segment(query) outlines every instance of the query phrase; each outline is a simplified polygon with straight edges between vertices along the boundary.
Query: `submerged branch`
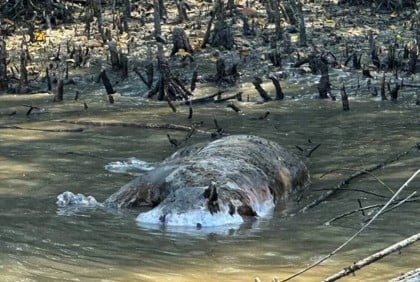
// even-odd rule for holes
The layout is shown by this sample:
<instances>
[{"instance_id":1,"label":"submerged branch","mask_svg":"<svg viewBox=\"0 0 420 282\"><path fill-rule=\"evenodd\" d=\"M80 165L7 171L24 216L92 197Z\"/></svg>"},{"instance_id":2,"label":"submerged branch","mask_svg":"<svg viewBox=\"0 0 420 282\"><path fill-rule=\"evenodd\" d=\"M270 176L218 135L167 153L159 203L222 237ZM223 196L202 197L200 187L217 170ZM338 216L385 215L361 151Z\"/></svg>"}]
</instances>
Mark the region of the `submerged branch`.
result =
<instances>
[{"instance_id":1,"label":"submerged branch","mask_svg":"<svg viewBox=\"0 0 420 282\"><path fill-rule=\"evenodd\" d=\"M375 175L369 171L365 170L360 170L348 168L337 168L339 169L334 169L327 172L322 175L321 176L320 178L324 177L326 175L332 172L342 170L353 171L357 173L359 172L362 173L367 174L372 177L385 187L393 194L395 193L392 189L392 188L387 185L379 178Z\"/></svg>"},{"instance_id":2,"label":"submerged branch","mask_svg":"<svg viewBox=\"0 0 420 282\"><path fill-rule=\"evenodd\" d=\"M31 128L27 128L16 126L0 126L0 129L9 129L28 130L33 131L52 132L83 132L84 128L65 129L47 129Z\"/></svg>"},{"instance_id":3,"label":"submerged branch","mask_svg":"<svg viewBox=\"0 0 420 282\"><path fill-rule=\"evenodd\" d=\"M380 210L365 224L355 233L347 240L334 250L327 255L321 258L309 266L303 269L283 280L282 282L290 280L302 274L315 267L334 255L346 246L355 238L367 228L377 217L383 213L383 212L397 197L408 185L420 172L420 168L403 184ZM332 281L334 280L329 280Z\"/></svg>"},{"instance_id":4,"label":"submerged branch","mask_svg":"<svg viewBox=\"0 0 420 282\"><path fill-rule=\"evenodd\" d=\"M316 199L307 205L296 212L295 214L306 212L307 210L316 206L326 200L333 195L339 190L350 183L350 181L355 179L366 174L384 167L392 163L398 161L402 157L408 154L414 150L420 150L420 143L416 143L416 144L406 151L400 153L390 158L379 164L370 167L366 169L357 171L342 181L333 188L320 196Z\"/></svg>"},{"instance_id":5,"label":"submerged branch","mask_svg":"<svg viewBox=\"0 0 420 282\"><path fill-rule=\"evenodd\" d=\"M366 210L382 207L385 204L375 204L373 205L367 206L343 213L337 216L336 216L323 224L325 225L329 225L335 221L355 213L362 212ZM420 197L413 198L412 196L415 196L412 194L408 195L410 196L400 201L396 201L396 204L385 211L383 212L385 213L392 210L393 209L406 202L410 203L411 202L415 202L419 200L420 200Z\"/></svg>"},{"instance_id":6,"label":"submerged branch","mask_svg":"<svg viewBox=\"0 0 420 282\"><path fill-rule=\"evenodd\" d=\"M350 274L354 274L358 270L374 262L375 262L392 253L400 250L410 245L415 243L416 241L420 240L420 233L417 234L396 243L368 257L362 259L345 268L341 271L323 280L325 282L335 281L341 278Z\"/></svg>"},{"instance_id":7,"label":"submerged branch","mask_svg":"<svg viewBox=\"0 0 420 282\"><path fill-rule=\"evenodd\" d=\"M109 126L128 127L135 128L158 129L164 129L184 131L190 132L193 128L189 126L180 125L167 123L162 124L154 123L146 123L124 122L104 122L92 121L62 120L58 120L58 122L74 124L92 126ZM195 132L211 136L212 132L195 128L194 129Z\"/></svg>"}]
</instances>

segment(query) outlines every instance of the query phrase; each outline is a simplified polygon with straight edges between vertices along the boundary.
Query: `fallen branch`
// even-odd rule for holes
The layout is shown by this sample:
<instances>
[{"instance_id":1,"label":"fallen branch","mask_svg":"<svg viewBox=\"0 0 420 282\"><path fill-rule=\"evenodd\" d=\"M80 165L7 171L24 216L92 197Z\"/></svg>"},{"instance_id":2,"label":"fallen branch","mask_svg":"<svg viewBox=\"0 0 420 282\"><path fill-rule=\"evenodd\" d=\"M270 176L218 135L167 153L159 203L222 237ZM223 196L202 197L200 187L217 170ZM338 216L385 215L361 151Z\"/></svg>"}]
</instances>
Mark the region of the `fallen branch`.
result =
<instances>
[{"instance_id":1,"label":"fallen branch","mask_svg":"<svg viewBox=\"0 0 420 282\"><path fill-rule=\"evenodd\" d=\"M316 146L309 150L309 151L306 155L306 157L309 157L307 158L311 157L312 153L316 150L321 146L321 144L317 144Z\"/></svg>"},{"instance_id":2,"label":"fallen branch","mask_svg":"<svg viewBox=\"0 0 420 282\"><path fill-rule=\"evenodd\" d=\"M316 206L326 200L333 195L339 190L350 183L350 181L355 179L368 173L379 169L384 167L398 160L402 157L408 154L413 150L420 150L420 144L419 142L406 151L400 153L389 159L388 159L381 163L370 167L366 169L357 171L338 184L333 188L327 192L323 194L313 201L307 205L296 212L295 214L306 212L307 210Z\"/></svg>"},{"instance_id":3,"label":"fallen branch","mask_svg":"<svg viewBox=\"0 0 420 282\"><path fill-rule=\"evenodd\" d=\"M400 201L396 204L388 209L386 209L383 213L383 214L389 212L406 202L408 202L408 200L412 198L417 192L418 191L415 191L408 196L407 197ZM371 219L368 219L364 221L368 221Z\"/></svg>"},{"instance_id":4,"label":"fallen branch","mask_svg":"<svg viewBox=\"0 0 420 282\"><path fill-rule=\"evenodd\" d=\"M330 173L336 171L341 170L345 170L357 172L363 172L368 175L372 177L376 180L391 192L391 194L392 194L396 193L392 190L392 188L387 185L379 178L375 175L369 171L363 170L361 171L356 169L346 168L340 168L338 169L334 169L327 172L323 174L320 178L321 178Z\"/></svg>"},{"instance_id":5,"label":"fallen branch","mask_svg":"<svg viewBox=\"0 0 420 282\"><path fill-rule=\"evenodd\" d=\"M28 130L34 131L51 132L83 132L84 129L83 128L65 129L47 129L29 128L25 128L17 126L0 126L0 129L9 129Z\"/></svg>"},{"instance_id":6,"label":"fallen branch","mask_svg":"<svg viewBox=\"0 0 420 282\"><path fill-rule=\"evenodd\" d=\"M346 241L334 250L327 255L321 258L309 266L303 269L281 281L283 282L288 281L313 268L334 255L342 249L361 233L387 208L408 185L420 172L420 168L402 185L388 201L374 216Z\"/></svg>"},{"instance_id":7,"label":"fallen branch","mask_svg":"<svg viewBox=\"0 0 420 282\"><path fill-rule=\"evenodd\" d=\"M193 127L180 125L165 123L167 124L147 123L124 122L101 122L93 121L61 120L57 120L58 122L74 124L90 126L108 126L129 127L134 128L157 129L164 129L184 131L190 132ZM211 136L212 132L195 128L195 132Z\"/></svg>"},{"instance_id":8,"label":"fallen branch","mask_svg":"<svg viewBox=\"0 0 420 282\"><path fill-rule=\"evenodd\" d=\"M359 192L370 195L382 198L389 199L390 196L387 196L380 194L368 191L362 189L348 188L343 191L348 192ZM310 190L313 192L325 191L329 191L331 189L325 188L321 189L316 189Z\"/></svg>"},{"instance_id":9,"label":"fallen branch","mask_svg":"<svg viewBox=\"0 0 420 282\"><path fill-rule=\"evenodd\" d=\"M208 96L203 97L190 100L184 103L187 105L191 103L194 104L200 104L211 103L215 102L217 96L218 97L219 97L225 92L220 90L215 93Z\"/></svg>"},{"instance_id":10,"label":"fallen branch","mask_svg":"<svg viewBox=\"0 0 420 282\"><path fill-rule=\"evenodd\" d=\"M397 282L412 281L416 281L413 279L420 278L420 268L419 268L412 270L402 274L399 276L389 281L392 282Z\"/></svg>"},{"instance_id":11,"label":"fallen branch","mask_svg":"<svg viewBox=\"0 0 420 282\"><path fill-rule=\"evenodd\" d=\"M414 243L420 239L420 233L417 234L396 243L370 256L358 261L351 265L345 268L341 271L323 280L325 282L335 281L343 277L353 273L362 268L374 262L379 260L388 255L394 252L399 251L404 248Z\"/></svg>"},{"instance_id":12,"label":"fallen branch","mask_svg":"<svg viewBox=\"0 0 420 282\"><path fill-rule=\"evenodd\" d=\"M335 221L350 215L356 213L375 208L381 207L385 204L376 204L372 205L363 207L350 211L343 213L335 217L324 223L324 225L329 225ZM405 202L415 202L419 200L420 200L420 197L412 198L412 195L410 195L411 200L410 200L406 198L400 201L396 201L396 205L395 205L383 212L385 213L397 207Z\"/></svg>"}]
</instances>

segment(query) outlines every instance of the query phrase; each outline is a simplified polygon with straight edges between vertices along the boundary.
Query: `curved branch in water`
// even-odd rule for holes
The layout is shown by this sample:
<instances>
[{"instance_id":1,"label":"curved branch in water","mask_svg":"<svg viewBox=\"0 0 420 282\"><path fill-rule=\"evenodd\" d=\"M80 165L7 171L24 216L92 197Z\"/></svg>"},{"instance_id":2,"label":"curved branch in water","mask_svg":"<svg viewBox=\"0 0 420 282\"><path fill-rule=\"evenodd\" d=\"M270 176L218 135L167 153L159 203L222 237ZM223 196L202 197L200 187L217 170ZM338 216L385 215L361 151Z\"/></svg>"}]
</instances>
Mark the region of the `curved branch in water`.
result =
<instances>
[{"instance_id":1,"label":"curved branch in water","mask_svg":"<svg viewBox=\"0 0 420 282\"><path fill-rule=\"evenodd\" d=\"M323 194L313 201L307 205L296 212L295 214L306 212L307 210L316 206L326 200L334 194L340 189L349 184L350 181L358 177L362 176L366 174L366 172L371 172L384 167L392 163L398 161L402 157L408 154L412 151L416 150L420 150L420 143L416 143L416 144L407 150L398 154L391 158L386 160L380 164L374 165L364 170L356 172L348 177L342 181L329 191Z\"/></svg>"}]
</instances>

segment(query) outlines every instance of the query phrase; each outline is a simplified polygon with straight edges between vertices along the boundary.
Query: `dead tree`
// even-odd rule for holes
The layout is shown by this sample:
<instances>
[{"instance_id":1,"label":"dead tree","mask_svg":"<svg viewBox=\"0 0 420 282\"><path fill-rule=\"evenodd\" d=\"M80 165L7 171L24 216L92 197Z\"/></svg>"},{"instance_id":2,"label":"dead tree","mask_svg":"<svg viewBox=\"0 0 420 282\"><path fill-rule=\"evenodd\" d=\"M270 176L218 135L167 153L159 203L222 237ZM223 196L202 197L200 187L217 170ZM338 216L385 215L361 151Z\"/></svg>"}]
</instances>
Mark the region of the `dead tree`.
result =
<instances>
[{"instance_id":1,"label":"dead tree","mask_svg":"<svg viewBox=\"0 0 420 282\"><path fill-rule=\"evenodd\" d=\"M171 72L170 67L167 60L163 55L163 49L158 56L158 64L159 77L156 82L152 87L147 93L146 96L150 98L156 95L158 100L163 101L161 100L167 101L171 109L172 109L175 113L176 109L172 102L178 100L183 100L187 101L192 94L183 84L178 77L174 76Z\"/></svg>"},{"instance_id":2,"label":"dead tree","mask_svg":"<svg viewBox=\"0 0 420 282\"><path fill-rule=\"evenodd\" d=\"M254 80L252 82L254 86L258 93L264 101L264 102L271 101L272 99L268 94L262 87L261 85L263 81L262 80L262 79L258 77L254 77Z\"/></svg>"},{"instance_id":3,"label":"dead tree","mask_svg":"<svg viewBox=\"0 0 420 282\"><path fill-rule=\"evenodd\" d=\"M347 111L350 110L349 105L348 97L346 91L345 92L345 87L343 84L341 91L341 95L343 111Z\"/></svg>"},{"instance_id":4,"label":"dead tree","mask_svg":"<svg viewBox=\"0 0 420 282\"><path fill-rule=\"evenodd\" d=\"M121 64L119 54L117 47L117 43L113 40L112 40L108 42L108 46L109 48L111 65L113 70L118 70L121 68Z\"/></svg>"},{"instance_id":5,"label":"dead tree","mask_svg":"<svg viewBox=\"0 0 420 282\"><path fill-rule=\"evenodd\" d=\"M1 38L0 39L0 91L4 91L7 90L8 86L7 67L7 54L6 45L5 41Z\"/></svg>"},{"instance_id":6,"label":"dead tree","mask_svg":"<svg viewBox=\"0 0 420 282\"><path fill-rule=\"evenodd\" d=\"M206 45L209 44L213 47L223 47L229 50L233 48L234 44L234 40L230 25L226 21L225 11L226 11L224 2L221 0L217 0L214 5L213 13L208 25L207 30L202 43L202 48L205 48ZM211 28L214 21L214 26L213 31Z\"/></svg>"},{"instance_id":7,"label":"dead tree","mask_svg":"<svg viewBox=\"0 0 420 282\"><path fill-rule=\"evenodd\" d=\"M271 79L276 91L276 96L275 100L283 100L284 98L284 94L281 87L279 80L275 77L273 76L268 77Z\"/></svg>"},{"instance_id":8,"label":"dead tree","mask_svg":"<svg viewBox=\"0 0 420 282\"><path fill-rule=\"evenodd\" d=\"M190 8L188 4L185 0L177 0L175 1L178 13L176 23L182 23L187 20L188 22L189 18L188 20L187 10L190 10Z\"/></svg>"},{"instance_id":9,"label":"dead tree","mask_svg":"<svg viewBox=\"0 0 420 282\"><path fill-rule=\"evenodd\" d=\"M58 80L55 92L54 100L52 101L56 102L60 102L63 101L64 87L64 83L62 78L60 77Z\"/></svg>"},{"instance_id":10,"label":"dead tree","mask_svg":"<svg viewBox=\"0 0 420 282\"><path fill-rule=\"evenodd\" d=\"M113 88L111 83L107 75L105 70L102 70L98 78L99 80L103 80L102 81L107 93L107 95L112 95L112 94L116 93Z\"/></svg>"},{"instance_id":11,"label":"dead tree","mask_svg":"<svg viewBox=\"0 0 420 282\"><path fill-rule=\"evenodd\" d=\"M239 74L237 68L237 63L234 63L230 68L226 68L225 60L223 58L219 57L218 58L216 62L216 73L214 77L208 79L211 81L213 81L219 84L225 83L231 85L235 84L238 78L239 78Z\"/></svg>"},{"instance_id":12,"label":"dead tree","mask_svg":"<svg viewBox=\"0 0 420 282\"><path fill-rule=\"evenodd\" d=\"M298 3L296 3L296 0L289 0L290 5L294 11L295 15L296 13L299 19L299 46L303 47L306 46L307 46L306 31L304 17L302 9L302 5L298 0Z\"/></svg>"},{"instance_id":13,"label":"dead tree","mask_svg":"<svg viewBox=\"0 0 420 282\"><path fill-rule=\"evenodd\" d=\"M328 63L322 58L320 58L317 60L319 64L319 69L321 73L321 76L318 87L319 94L319 98L323 99L328 98L328 94L330 93L331 89L331 85L329 79Z\"/></svg>"},{"instance_id":14,"label":"dead tree","mask_svg":"<svg viewBox=\"0 0 420 282\"><path fill-rule=\"evenodd\" d=\"M23 40L21 44L20 61L20 67L19 72L20 70L19 85L21 87L28 86L28 75L27 68L26 68L28 63L29 55L28 47L24 39Z\"/></svg>"},{"instance_id":15,"label":"dead tree","mask_svg":"<svg viewBox=\"0 0 420 282\"><path fill-rule=\"evenodd\" d=\"M153 87L154 69L154 65L152 60L150 57L150 59L146 64L144 68L145 69L146 77L142 75L142 74L135 66L134 71L137 75L138 75L145 85L150 89Z\"/></svg>"},{"instance_id":16,"label":"dead tree","mask_svg":"<svg viewBox=\"0 0 420 282\"><path fill-rule=\"evenodd\" d=\"M264 1L267 14L268 22L273 23L274 23L275 29L274 39L277 40L281 40L283 35L283 31L281 23L281 16L280 11L281 7L278 1L272 0L268 0L270 1Z\"/></svg>"},{"instance_id":17,"label":"dead tree","mask_svg":"<svg viewBox=\"0 0 420 282\"><path fill-rule=\"evenodd\" d=\"M409 57L408 66L408 72L412 74L414 74L416 69L416 65L420 54L419 53L416 47L412 47L412 48L408 50L408 59Z\"/></svg>"},{"instance_id":18,"label":"dead tree","mask_svg":"<svg viewBox=\"0 0 420 282\"><path fill-rule=\"evenodd\" d=\"M88 38L90 38L91 32L91 21L92 23L95 17L97 21L97 27L98 31L101 36L103 43L106 43L107 39L103 26L102 11L102 7L101 0L87 0L87 7L85 17L85 33L87 34Z\"/></svg>"},{"instance_id":19,"label":"dead tree","mask_svg":"<svg viewBox=\"0 0 420 282\"><path fill-rule=\"evenodd\" d=\"M122 21L123 25L123 31L127 33L128 33L129 29L128 24L128 20L130 17L131 11L131 7L130 0L124 0L123 3L123 11L122 13L123 17Z\"/></svg>"},{"instance_id":20,"label":"dead tree","mask_svg":"<svg viewBox=\"0 0 420 282\"><path fill-rule=\"evenodd\" d=\"M328 61L324 55L311 54L307 57L297 62L292 66L298 67L304 64L308 63L311 70L312 74L316 74L320 73L321 76L318 87L319 94L319 98L328 98L328 94L330 93L331 89L331 85L329 80L328 65Z\"/></svg>"},{"instance_id":21,"label":"dead tree","mask_svg":"<svg viewBox=\"0 0 420 282\"><path fill-rule=\"evenodd\" d=\"M280 67L282 66L281 52L275 49L272 50L272 51L267 54L267 56L270 61L273 65L273 66Z\"/></svg>"},{"instance_id":22,"label":"dead tree","mask_svg":"<svg viewBox=\"0 0 420 282\"><path fill-rule=\"evenodd\" d=\"M172 34L173 47L170 56L171 56L175 55L178 51L182 49L189 53L189 54L193 54L193 50L190 43L188 38L183 28L174 28Z\"/></svg>"}]
</instances>

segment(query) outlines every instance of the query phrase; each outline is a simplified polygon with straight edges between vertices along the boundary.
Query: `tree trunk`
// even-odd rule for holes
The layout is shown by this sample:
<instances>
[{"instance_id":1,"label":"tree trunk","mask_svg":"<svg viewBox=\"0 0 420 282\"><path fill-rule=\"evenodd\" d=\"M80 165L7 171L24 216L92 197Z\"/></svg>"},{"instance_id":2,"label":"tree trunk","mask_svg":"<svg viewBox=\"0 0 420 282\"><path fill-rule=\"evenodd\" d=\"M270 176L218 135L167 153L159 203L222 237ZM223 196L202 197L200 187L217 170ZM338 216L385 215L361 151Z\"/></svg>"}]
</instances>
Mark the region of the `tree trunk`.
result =
<instances>
[{"instance_id":1,"label":"tree trunk","mask_svg":"<svg viewBox=\"0 0 420 282\"><path fill-rule=\"evenodd\" d=\"M24 86L28 86L28 75L26 67L27 65L28 57L28 53L26 45L25 41L24 43L23 41L21 45L20 62L20 76L19 83L21 87Z\"/></svg>"},{"instance_id":2,"label":"tree trunk","mask_svg":"<svg viewBox=\"0 0 420 282\"><path fill-rule=\"evenodd\" d=\"M124 0L123 6L124 4L123 11L123 31L127 33L128 33L129 29L128 24L128 19L130 18L131 10L131 5L130 0Z\"/></svg>"},{"instance_id":3,"label":"tree trunk","mask_svg":"<svg viewBox=\"0 0 420 282\"><path fill-rule=\"evenodd\" d=\"M7 69L7 54L6 45L5 41L1 38L0 39L0 91L4 91L7 90L8 86Z\"/></svg>"},{"instance_id":4,"label":"tree trunk","mask_svg":"<svg viewBox=\"0 0 420 282\"><path fill-rule=\"evenodd\" d=\"M175 54L181 49L182 49L191 54L193 53L193 50L191 46L188 38L183 28L174 28L172 34L173 47L170 56L176 55Z\"/></svg>"},{"instance_id":5,"label":"tree trunk","mask_svg":"<svg viewBox=\"0 0 420 282\"><path fill-rule=\"evenodd\" d=\"M185 2L184 0L176 0L176 5L178 12L178 16L176 22L178 23L182 23L187 20L188 20L188 16L187 13L188 6Z\"/></svg>"},{"instance_id":6,"label":"tree trunk","mask_svg":"<svg viewBox=\"0 0 420 282\"><path fill-rule=\"evenodd\" d=\"M210 42L211 46L218 47L222 46L230 51L233 47L234 43L233 35L230 27L226 21L225 16L225 6L223 1L218 0L215 4L215 20L213 32Z\"/></svg>"},{"instance_id":7,"label":"tree trunk","mask_svg":"<svg viewBox=\"0 0 420 282\"><path fill-rule=\"evenodd\" d=\"M97 27L103 41L103 43L106 43L107 39L103 26L102 12L102 8L101 1L103 0L92 0L93 16L97 18Z\"/></svg>"},{"instance_id":8,"label":"tree trunk","mask_svg":"<svg viewBox=\"0 0 420 282\"><path fill-rule=\"evenodd\" d=\"M154 36L156 39L161 38L161 23L162 7L160 7L160 2L162 1L157 0L153 0L154 10Z\"/></svg>"},{"instance_id":9,"label":"tree trunk","mask_svg":"<svg viewBox=\"0 0 420 282\"><path fill-rule=\"evenodd\" d=\"M328 65L327 63L323 62L323 60L321 59L316 59L317 63L318 61L320 72L321 72L321 76L318 88L319 92L319 98L323 99L328 98L328 95L331 90L331 85L329 80Z\"/></svg>"}]
</instances>

